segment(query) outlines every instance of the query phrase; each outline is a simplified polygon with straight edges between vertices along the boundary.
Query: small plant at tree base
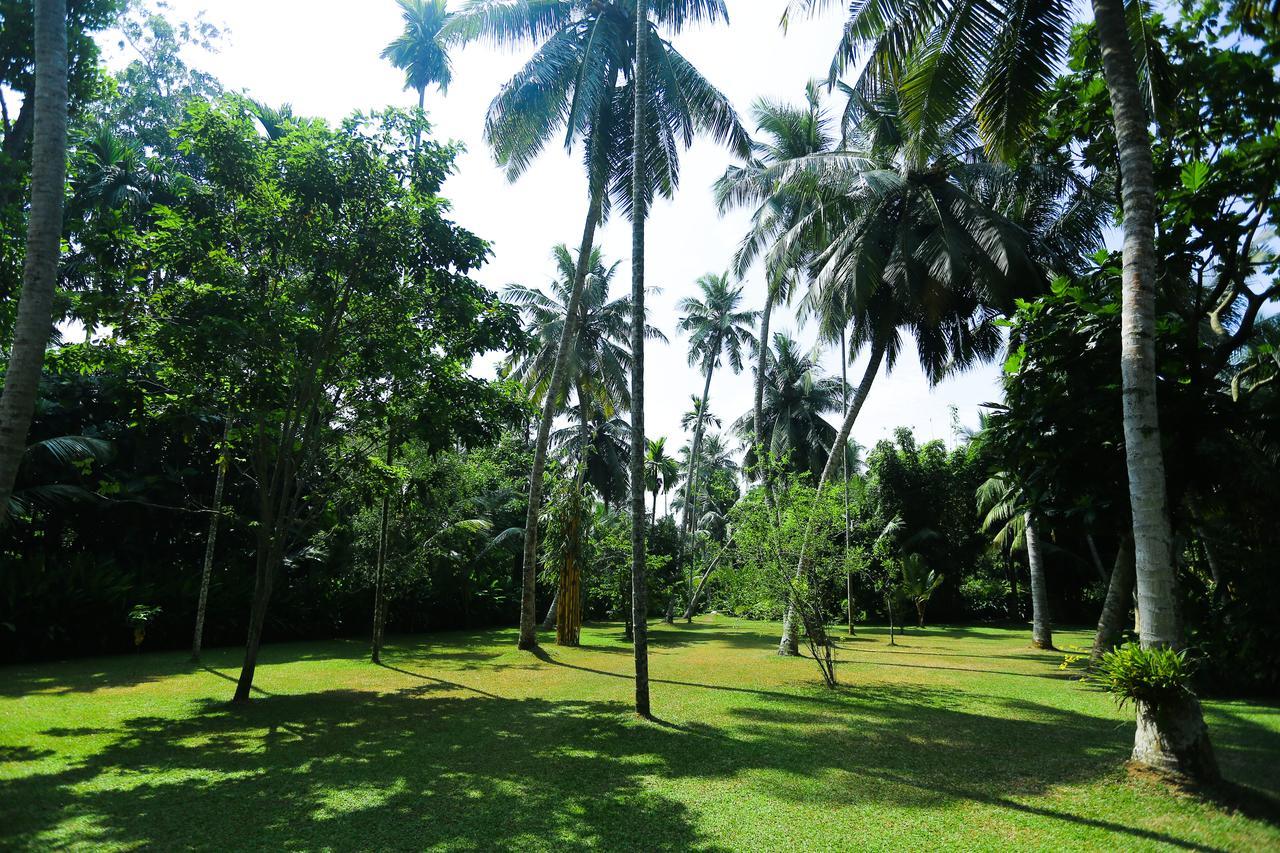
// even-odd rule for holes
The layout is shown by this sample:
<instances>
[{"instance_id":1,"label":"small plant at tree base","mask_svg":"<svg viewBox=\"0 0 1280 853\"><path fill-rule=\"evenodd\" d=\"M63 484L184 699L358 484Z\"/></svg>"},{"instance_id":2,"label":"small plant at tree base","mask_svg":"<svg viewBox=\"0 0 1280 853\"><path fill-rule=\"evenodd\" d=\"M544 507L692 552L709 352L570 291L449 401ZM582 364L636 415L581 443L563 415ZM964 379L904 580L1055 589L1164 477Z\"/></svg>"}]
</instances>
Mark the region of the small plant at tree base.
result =
<instances>
[{"instance_id":1,"label":"small plant at tree base","mask_svg":"<svg viewBox=\"0 0 1280 853\"><path fill-rule=\"evenodd\" d=\"M1155 710L1181 699L1190 692L1187 686L1194 668L1185 651L1176 651L1168 647L1144 648L1135 644L1127 644L1104 654L1098 669L1090 676L1092 680L1114 696L1121 707L1131 702L1139 702Z\"/></svg>"},{"instance_id":2,"label":"small plant at tree base","mask_svg":"<svg viewBox=\"0 0 1280 853\"><path fill-rule=\"evenodd\" d=\"M146 629L150 622L161 613L161 607L138 604L131 609L127 618L133 626L135 648L139 648L145 639Z\"/></svg>"}]
</instances>

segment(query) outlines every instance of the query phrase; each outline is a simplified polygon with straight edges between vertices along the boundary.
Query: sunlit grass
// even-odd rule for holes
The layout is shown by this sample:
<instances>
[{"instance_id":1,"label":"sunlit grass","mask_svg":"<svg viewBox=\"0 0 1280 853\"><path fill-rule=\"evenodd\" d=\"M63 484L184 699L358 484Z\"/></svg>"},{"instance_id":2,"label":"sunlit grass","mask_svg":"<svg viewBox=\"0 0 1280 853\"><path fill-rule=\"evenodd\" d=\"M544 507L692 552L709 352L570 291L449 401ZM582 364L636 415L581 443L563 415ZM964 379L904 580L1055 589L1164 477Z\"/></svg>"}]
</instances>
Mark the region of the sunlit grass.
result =
<instances>
[{"instance_id":1,"label":"sunlit grass","mask_svg":"<svg viewBox=\"0 0 1280 853\"><path fill-rule=\"evenodd\" d=\"M200 669L178 654L152 654L0 670L0 846L43 848L59 846L256 848L633 849L927 849L941 848L1129 849L1199 847L1251 850L1280 847L1280 833L1263 799L1280 795L1280 709L1241 702L1207 704L1223 773L1258 793L1243 814L1126 775L1133 721L1106 697L1057 669L1062 655L1030 649L1026 632L999 628L935 628L908 632L894 648L877 628L842 641L839 691L821 688L813 662L774 656L776 626L720 618L652 628L653 724L631 715L631 656L617 626L587 627L583 648L517 652L511 630L396 639L382 668L371 665L360 642L276 645L264 649L256 698L247 708L229 706L239 651L213 649ZM1063 632L1059 643L1084 644L1087 635Z\"/></svg>"}]
</instances>

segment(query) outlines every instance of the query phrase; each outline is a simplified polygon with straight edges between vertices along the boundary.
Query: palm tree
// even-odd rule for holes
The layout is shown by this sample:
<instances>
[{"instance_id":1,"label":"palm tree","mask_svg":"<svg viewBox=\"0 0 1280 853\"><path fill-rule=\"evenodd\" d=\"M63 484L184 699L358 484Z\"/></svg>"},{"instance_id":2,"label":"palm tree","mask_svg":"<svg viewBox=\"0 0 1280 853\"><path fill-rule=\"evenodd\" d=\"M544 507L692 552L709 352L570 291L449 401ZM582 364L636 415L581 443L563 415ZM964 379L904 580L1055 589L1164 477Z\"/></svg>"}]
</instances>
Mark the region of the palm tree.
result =
<instances>
[{"instance_id":1,"label":"palm tree","mask_svg":"<svg viewBox=\"0 0 1280 853\"><path fill-rule=\"evenodd\" d=\"M677 460L666 453L666 437L647 440L645 458L646 488L653 493L653 502L650 517L650 525L656 524L656 512L659 493L670 491L678 478L679 468Z\"/></svg>"},{"instance_id":2,"label":"palm tree","mask_svg":"<svg viewBox=\"0 0 1280 853\"><path fill-rule=\"evenodd\" d=\"M0 403L0 524L5 520L14 485L26 446L26 439L33 415L45 350L52 331L52 305L57 280L63 220L63 200L66 176L66 137L68 102L67 8L64 0L36 0L34 12L35 79L33 144L30 181L31 195L22 290L18 303L11 347Z\"/></svg>"},{"instance_id":3,"label":"palm tree","mask_svg":"<svg viewBox=\"0 0 1280 853\"><path fill-rule=\"evenodd\" d=\"M992 166L968 162L973 150L973 124L965 117L954 119L944 127L916 134L905 122L894 93L885 93L874 103L851 91L846 136L852 145L846 150L804 157L775 167L776 180L795 182L818 201L780 241L774 253L810 258L812 284L802 308L818 318L820 335L830 342L849 329L851 349L870 348L870 359L832 446L846 448L854 424L882 365L895 366L903 330L914 337L921 365L931 383L999 352L1000 342L995 323L1001 309L1008 309L1015 286L1042 282L1046 277L1025 249L1026 233L973 197L971 184L994 179ZM819 490L829 483L846 455L830 453L818 482ZM786 619L780 654L797 653L795 619Z\"/></svg>"},{"instance_id":4,"label":"palm tree","mask_svg":"<svg viewBox=\"0 0 1280 853\"><path fill-rule=\"evenodd\" d=\"M552 437L552 445L558 449L577 466L584 481L595 488L606 508L620 506L628 492L628 481L630 437L630 423L619 416L608 417L600 406L595 406L585 431L579 425L556 430Z\"/></svg>"},{"instance_id":5,"label":"palm tree","mask_svg":"<svg viewBox=\"0 0 1280 853\"><path fill-rule=\"evenodd\" d=\"M911 553L902 558L902 580L900 589L904 597L916 606L919 629L924 627L926 608L929 600L944 580L943 576L938 574L936 570L927 568L921 555L917 553Z\"/></svg>"},{"instance_id":6,"label":"palm tree","mask_svg":"<svg viewBox=\"0 0 1280 853\"><path fill-rule=\"evenodd\" d=\"M744 166L729 167L713 188L721 214L736 206L755 205L752 224L735 255L735 273L741 278L761 254L769 251L782 234L794 226L810 205L810 198L804 193L789 192L787 186L772 179L770 169L781 163L829 150L834 144L829 118L821 106L818 83L812 80L806 88L806 107L801 109L762 98L752 106L752 116L764 140L753 145L753 154ZM760 341L769 342L772 312L778 302L788 303L796 283L795 271L787 263L766 264L767 295L760 322ZM759 349L756 373L752 443L760 447L765 443L767 431L763 423L763 401L766 384L768 347Z\"/></svg>"},{"instance_id":7,"label":"palm tree","mask_svg":"<svg viewBox=\"0 0 1280 853\"><path fill-rule=\"evenodd\" d=\"M1033 620L1033 645L1042 649L1053 649L1051 622L1046 578L1038 531L1032 511L1025 503L1025 493L1012 476L1006 473L997 473L982 484L977 493L978 510L982 518L982 530L991 535L994 547L1010 554L1016 550L1026 550L1031 581Z\"/></svg>"},{"instance_id":8,"label":"palm tree","mask_svg":"<svg viewBox=\"0 0 1280 853\"><path fill-rule=\"evenodd\" d=\"M743 353L756 342L752 332L760 312L740 310L743 288L730 286L728 275L707 274L696 281L703 297L686 297L677 305L683 315L677 325L678 330L689 335L689 365L700 365L704 374L704 388L700 399L699 418L695 425L691 452L693 475L686 482L685 507L692 507L697 469L697 459L701 446L712 378L715 370L726 355L732 372L739 373L743 366ZM686 510L684 528L697 523Z\"/></svg>"},{"instance_id":9,"label":"palm tree","mask_svg":"<svg viewBox=\"0 0 1280 853\"><path fill-rule=\"evenodd\" d=\"M704 420L704 429L719 429L723 426L720 418L712 411L709 405L704 405L702 399L695 394L690 396L691 405L689 410L682 414L680 423L683 430L691 433L695 428L700 418Z\"/></svg>"},{"instance_id":10,"label":"palm tree","mask_svg":"<svg viewBox=\"0 0 1280 853\"><path fill-rule=\"evenodd\" d=\"M539 44L533 56L493 99L486 122L486 137L511 180L518 179L557 132L564 129L566 148L581 140L585 147L589 205L565 324L541 417L532 463L526 528L519 647L530 648L536 643L535 609L537 558L536 531L550 431L559 398L564 394L567 360L596 231L614 199L640 220L654 195L671 195L678 181L677 151L692 142L696 130L706 130L738 152L750 144L728 100L649 25L645 7L626 0L562 0L558 3L529 0L470 0L445 28L445 39L465 41L486 38L503 45ZM677 0L661 5L659 20L677 33L690 23L728 19L722 0ZM642 292L636 305L641 337L645 324ZM639 105L655 113L638 126ZM640 62L652 49L655 59L652 68ZM638 127L643 145L632 145ZM637 101L637 90L654 93ZM636 441L643 442L643 429L636 429ZM646 152L643 160L636 160L638 147Z\"/></svg>"},{"instance_id":11,"label":"palm tree","mask_svg":"<svg viewBox=\"0 0 1280 853\"><path fill-rule=\"evenodd\" d=\"M865 55L859 87L866 94L906 80L904 112L917 129L938 124L937 117L972 108L988 151L1014 160L1058 71L1072 27L1071 5L1063 0L1039 4L999 3L994 7L971 0L950 3L853 3L830 70L832 80ZM1184 640L1179 619L1175 563L1157 401L1155 183L1150 131L1142 74L1124 0L1091 0L1117 143L1123 236L1121 367L1125 448L1133 524L1139 607L1143 615L1140 636L1143 648L1180 647ZM1198 701L1189 693L1177 713L1165 712L1160 721L1140 707L1133 759L1211 781L1219 775ZM791 0L787 14L828 6L831 0ZM1144 26L1137 35L1142 56L1149 55Z\"/></svg>"},{"instance_id":12,"label":"palm tree","mask_svg":"<svg viewBox=\"0 0 1280 853\"><path fill-rule=\"evenodd\" d=\"M760 416L765 441L760 446L777 459L787 459L789 470L799 473L808 473L816 480L832 451L837 431L823 416L840 410L845 385L839 378L825 376L813 357L802 352L797 341L784 333L774 335L771 357L766 366L765 393ZM745 464L749 472L756 464L757 448L750 443L756 432L756 414L748 411L734 423L734 430L748 446Z\"/></svg>"},{"instance_id":13,"label":"palm tree","mask_svg":"<svg viewBox=\"0 0 1280 853\"><path fill-rule=\"evenodd\" d=\"M437 85L443 94L452 81L452 68L450 58L441 34L449 19L446 0L397 0L402 12L404 27L403 32L384 48L380 56L405 72L405 87L418 93L418 111L425 108L425 90L432 85ZM420 126L415 132L414 151L420 147L421 132Z\"/></svg>"}]
</instances>

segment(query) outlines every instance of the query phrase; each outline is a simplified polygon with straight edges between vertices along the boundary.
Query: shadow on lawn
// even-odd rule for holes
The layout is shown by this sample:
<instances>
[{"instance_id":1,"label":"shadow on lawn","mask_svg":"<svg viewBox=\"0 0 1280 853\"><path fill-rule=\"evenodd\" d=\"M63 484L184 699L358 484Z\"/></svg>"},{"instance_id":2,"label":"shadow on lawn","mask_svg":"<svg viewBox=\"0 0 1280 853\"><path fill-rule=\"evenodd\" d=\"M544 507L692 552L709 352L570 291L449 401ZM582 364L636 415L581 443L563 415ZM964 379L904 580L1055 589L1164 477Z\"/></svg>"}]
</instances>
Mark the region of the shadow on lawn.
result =
<instances>
[{"instance_id":1,"label":"shadow on lawn","mask_svg":"<svg viewBox=\"0 0 1280 853\"><path fill-rule=\"evenodd\" d=\"M60 772L0 783L0 818L10 843L38 847L61 821L79 817L94 843L152 847L413 848L718 849L682 803L653 791L647 778L718 780L756 769L792 773L795 783L777 787L776 796L811 800L818 785L825 800L929 807L972 801L1103 830L1120 843L1137 840L1193 846L1172 835L1033 806L1011 799L1110 773L1122 734L1097 725L1094 718L1039 706L1035 722L956 711L947 694L922 703L926 688L841 691L820 697L693 685L778 700L729 710L730 726L638 722L621 703L467 698L439 695L458 686L425 676L423 685L393 694L338 691L260 699L240 708L207 701L193 716L179 720L140 716L122 722L113 744ZM842 770L839 785L831 786L829 773Z\"/></svg>"}]
</instances>

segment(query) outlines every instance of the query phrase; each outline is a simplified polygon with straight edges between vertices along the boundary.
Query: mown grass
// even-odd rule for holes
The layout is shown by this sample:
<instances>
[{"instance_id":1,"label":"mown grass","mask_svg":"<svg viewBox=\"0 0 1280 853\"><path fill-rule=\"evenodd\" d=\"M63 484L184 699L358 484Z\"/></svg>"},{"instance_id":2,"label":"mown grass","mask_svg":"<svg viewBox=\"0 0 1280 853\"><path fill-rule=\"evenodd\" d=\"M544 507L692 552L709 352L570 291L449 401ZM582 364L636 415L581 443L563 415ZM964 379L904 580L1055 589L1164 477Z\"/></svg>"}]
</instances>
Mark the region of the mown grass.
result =
<instances>
[{"instance_id":1,"label":"mown grass","mask_svg":"<svg viewBox=\"0 0 1280 853\"><path fill-rule=\"evenodd\" d=\"M688 626L652 626L653 706L661 721L643 722L631 715L630 650L616 625L587 627L582 648L517 652L509 629L398 639L379 668L356 641L266 647L255 700L246 707L229 706L239 651L213 649L198 668L178 654L152 654L0 670L0 845L11 847L346 849L897 849L1278 849L1280 834L1272 804L1280 791L1280 709L1241 702L1209 702L1207 709L1223 772L1235 782L1240 811L1125 773L1133 722L1106 697L1057 669L1062 655L1030 650L1025 631L996 628L928 628L888 645L885 632L871 628L842 641L839 690L824 690L812 662L772 655L777 626L708 617ZM1058 642L1084 644L1087 635L1062 633Z\"/></svg>"}]
</instances>

